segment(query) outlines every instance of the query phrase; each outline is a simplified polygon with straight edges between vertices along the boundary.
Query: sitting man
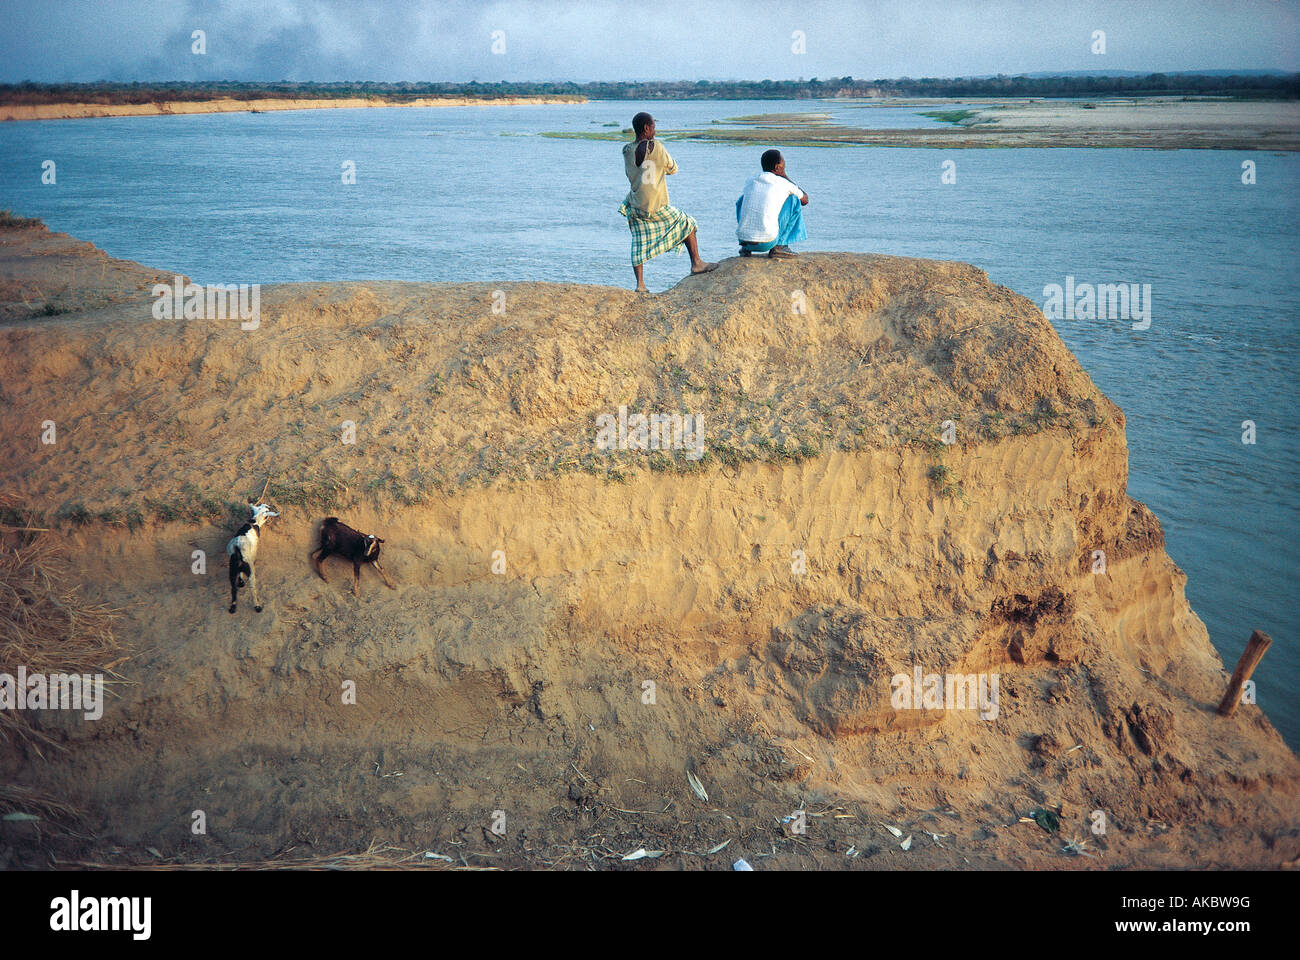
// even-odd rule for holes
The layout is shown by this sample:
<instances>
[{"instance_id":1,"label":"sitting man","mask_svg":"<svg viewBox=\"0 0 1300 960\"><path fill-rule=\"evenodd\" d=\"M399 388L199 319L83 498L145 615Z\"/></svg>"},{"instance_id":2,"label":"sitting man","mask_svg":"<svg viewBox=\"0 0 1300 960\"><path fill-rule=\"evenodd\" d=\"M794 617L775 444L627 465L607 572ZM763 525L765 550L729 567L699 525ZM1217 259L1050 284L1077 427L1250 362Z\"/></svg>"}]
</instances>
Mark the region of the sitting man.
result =
<instances>
[{"instance_id":1,"label":"sitting man","mask_svg":"<svg viewBox=\"0 0 1300 960\"><path fill-rule=\"evenodd\" d=\"M697 225L694 219L669 204L665 176L677 173L677 165L661 142L655 140L655 121L650 114L641 111L632 119L637 141L625 145L623 152L626 174L632 188L618 210L626 218L632 235L631 256L637 292L648 293L643 277L643 264L657 255L685 246L690 256L692 274L708 272L716 268L716 264L703 261L699 255L696 236Z\"/></svg>"},{"instance_id":2,"label":"sitting man","mask_svg":"<svg viewBox=\"0 0 1300 960\"><path fill-rule=\"evenodd\" d=\"M807 239L801 208L809 202L808 195L786 177L785 161L780 151L771 148L762 154L761 165L764 172L749 179L737 204L738 236L741 257L766 252L770 258L792 258L797 255L787 247L791 243Z\"/></svg>"}]
</instances>

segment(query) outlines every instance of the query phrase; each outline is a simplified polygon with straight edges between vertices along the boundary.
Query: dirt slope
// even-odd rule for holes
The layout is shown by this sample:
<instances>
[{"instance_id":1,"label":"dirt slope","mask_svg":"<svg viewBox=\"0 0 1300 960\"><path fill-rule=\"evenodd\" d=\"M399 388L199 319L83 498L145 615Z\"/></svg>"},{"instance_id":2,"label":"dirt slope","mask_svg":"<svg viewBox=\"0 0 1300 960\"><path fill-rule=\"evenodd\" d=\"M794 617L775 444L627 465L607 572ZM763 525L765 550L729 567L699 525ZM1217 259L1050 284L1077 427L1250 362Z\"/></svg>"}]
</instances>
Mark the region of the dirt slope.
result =
<instances>
[{"instance_id":1,"label":"dirt slope","mask_svg":"<svg viewBox=\"0 0 1300 960\"><path fill-rule=\"evenodd\" d=\"M0 310L0 487L70 549L87 594L125 607L119 633L133 656L101 721L45 713L35 721L67 749L42 761L20 742L0 746L0 769L12 782L76 802L86 813L75 834L0 823L0 856L15 866L84 859L228 862L362 850L372 841L452 856L455 864L721 868L742 855L758 866L867 868L1279 866L1300 854L1296 792L1300 764L1254 705L1227 721L1213 714L1227 676L1185 594L1154 515L1128 497L1123 415L1093 385L1034 305L964 264L820 253L787 263L732 260L653 299L610 288L541 284L283 285L261 289L261 322L153 319L155 271L115 261L44 231L0 231ZM276 509L257 563L266 610L228 613L224 549L245 501L266 484ZM699 415L707 453L597 449L598 416L628 412ZM998 675L997 712L894 709L890 678L922 672ZM326 585L307 562L320 518L331 513L381 537L394 592L367 570L355 600L346 563L331 561ZM1060 812L1058 835L1019 818L1040 807ZM29 291L64 277L59 313ZM618 858L640 846L665 856L625 863ZM206 551L207 573L191 573L194 549ZM1073 837L1098 859L1061 852ZM191 833L192 811L202 809L208 833ZM804 809L806 834L780 821ZM45 420L57 423L57 442L40 443ZM341 703L344 682L356 683L356 705ZM908 851L881 823L914 837Z\"/></svg>"}]
</instances>

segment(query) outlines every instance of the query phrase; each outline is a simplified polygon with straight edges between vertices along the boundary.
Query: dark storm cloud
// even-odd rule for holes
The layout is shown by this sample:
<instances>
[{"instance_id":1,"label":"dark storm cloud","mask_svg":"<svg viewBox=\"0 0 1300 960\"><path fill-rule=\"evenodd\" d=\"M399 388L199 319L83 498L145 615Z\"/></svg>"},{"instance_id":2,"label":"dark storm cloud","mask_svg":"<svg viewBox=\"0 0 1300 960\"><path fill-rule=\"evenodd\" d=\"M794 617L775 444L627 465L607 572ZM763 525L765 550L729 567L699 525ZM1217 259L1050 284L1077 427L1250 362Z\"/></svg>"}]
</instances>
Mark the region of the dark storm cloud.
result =
<instances>
[{"instance_id":1,"label":"dark storm cloud","mask_svg":"<svg viewBox=\"0 0 1300 960\"><path fill-rule=\"evenodd\" d=\"M0 7L0 81L34 80L472 80L763 78L950 76L1049 70L1297 69L1297 3L1268 0L1155 0L1127 3L1090 0L882 0L875 2L784 0L709 0L630 3L601 0L473 2L249 0L183 3L147 0L9 0ZM1096 57L1089 48L1094 30L1106 31L1108 54ZM191 53L191 33L198 28L207 32L207 55ZM493 31L504 32L505 54L492 53ZM806 36L806 54L792 50L794 31Z\"/></svg>"}]
</instances>

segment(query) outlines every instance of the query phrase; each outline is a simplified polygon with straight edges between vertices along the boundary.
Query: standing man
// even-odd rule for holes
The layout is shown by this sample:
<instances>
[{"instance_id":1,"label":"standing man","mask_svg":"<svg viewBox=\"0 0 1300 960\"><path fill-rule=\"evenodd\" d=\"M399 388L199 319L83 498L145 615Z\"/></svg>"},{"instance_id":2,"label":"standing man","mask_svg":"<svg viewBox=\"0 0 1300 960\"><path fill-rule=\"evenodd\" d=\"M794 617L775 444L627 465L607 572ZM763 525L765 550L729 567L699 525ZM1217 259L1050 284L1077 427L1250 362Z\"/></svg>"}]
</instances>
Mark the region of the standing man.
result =
<instances>
[{"instance_id":1,"label":"standing man","mask_svg":"<svg viewBox=\"0 0 1300 960\"><path fill-rule=\"evenodd\" d=\"M698 251L695 220L669 204L665 176L677 173L677 165L663 145L654 139L656 123L649 113L640 112L632 119L637 141L625 145L623 152L626 174L632 188L618 210L627 220L632 236L631 256L637 292L648 293L643 277L643 264L659 254L673 250L684 244L690 256L692 274L706 273L718 265L701 260Z\"/></svg>"},{"instance_id":2,"label":"standing man","mask_svg":"<svg viewBox=\"0 0 1300 960\"><path fill-rule=\"evenodd\" d=\"M774 259L792 258L796 256L787 244L807 239L801 208L809 202L808 195L786 177L785 161L779 150L769 149L761 155L762 173L749 178L737 203L738 237L741 257L764 252Z\"/></svg>"}]
</instances>

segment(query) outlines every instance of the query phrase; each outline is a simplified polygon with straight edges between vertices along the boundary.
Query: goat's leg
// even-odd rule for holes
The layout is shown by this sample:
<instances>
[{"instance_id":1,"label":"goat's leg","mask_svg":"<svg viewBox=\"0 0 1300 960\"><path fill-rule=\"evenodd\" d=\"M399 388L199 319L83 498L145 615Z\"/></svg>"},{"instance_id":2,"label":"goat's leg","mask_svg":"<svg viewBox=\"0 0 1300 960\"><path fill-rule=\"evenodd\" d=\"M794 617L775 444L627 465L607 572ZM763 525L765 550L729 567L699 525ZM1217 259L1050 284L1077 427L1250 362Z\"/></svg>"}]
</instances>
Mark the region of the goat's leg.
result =
<instances>
[{"instance_id":1,"label":"goat's leg","mask_svg":"<svg viewBox=\"0 0 1300 960\"><path fill-rule=\"evenodd\" d=\"M328 579L323 571L322 564L323 560L330 555L330 551L322 545L317 551L313 551L312 558L316 571L322 580L328 583Z\"/></svg>"},{"instance_id":2,"label":"goat's leg","mask_svg":"<svg viewBox=\"0 0 1300 960\"><path fill-rule=\"evenodd\" d=\"M391 589L395 589L395 588L380 565L378 560L374 560L372 564L376 570L380 573L386 585Z\"/></svg>"},{"instance_id":3,"label":"goat's leg","mask_svg":"<svg viewBox=\"0 0 1300 960\"><path fill-rule=\"evenodd\" d=\"M234 614L237 608L237 599L239 568L239 560L237 556L232 554L230 558L229 569L229 577L231 592L231 602L229 608L229 613Z\"/></svg>"},{"instance_id":4,"label":"goat's leg","mask_svg":"<svg viewBox=\"0 0 1300 960\"><path fill-rule=\"evenodd\" d=\"M360 561L354 559L354 580L353 593L354 597L359 597Z\"/></svg>"},{"instance_id":5,"label":"goat's leg","mask_svg":"<svg viewBox=\"0 0 1300 960\"><path fill-rule=\"evenodd\" d=\"M263 608L259 600L257 577L254 566L250 564L249 583L252 593L255 612L261 612Z\"/></svg>"}]
</instances>

